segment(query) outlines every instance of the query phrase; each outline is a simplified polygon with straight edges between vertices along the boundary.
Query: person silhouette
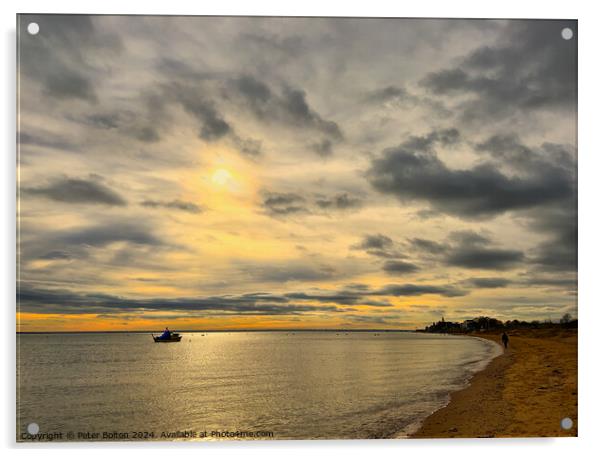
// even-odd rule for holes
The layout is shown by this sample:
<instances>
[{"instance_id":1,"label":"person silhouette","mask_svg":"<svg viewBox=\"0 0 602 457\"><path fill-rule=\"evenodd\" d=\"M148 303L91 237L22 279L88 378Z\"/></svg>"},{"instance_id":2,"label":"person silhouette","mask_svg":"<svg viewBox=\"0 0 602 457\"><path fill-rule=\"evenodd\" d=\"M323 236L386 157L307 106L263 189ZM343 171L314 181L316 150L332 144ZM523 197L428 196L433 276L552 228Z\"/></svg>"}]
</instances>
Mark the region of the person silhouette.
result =
<instances>
[{"instance_id":1,"label":"person silhouette","mask_svg":"<svg viewBox=\"0 0 602 457\"><path fill-rule=\"evenodd\" d=\"M509 337L508 336L504 331L501 338L502 340L503 345L504 343L504 348L506 348L507 349L509 341Z\"/></svg>"}]
</instances>

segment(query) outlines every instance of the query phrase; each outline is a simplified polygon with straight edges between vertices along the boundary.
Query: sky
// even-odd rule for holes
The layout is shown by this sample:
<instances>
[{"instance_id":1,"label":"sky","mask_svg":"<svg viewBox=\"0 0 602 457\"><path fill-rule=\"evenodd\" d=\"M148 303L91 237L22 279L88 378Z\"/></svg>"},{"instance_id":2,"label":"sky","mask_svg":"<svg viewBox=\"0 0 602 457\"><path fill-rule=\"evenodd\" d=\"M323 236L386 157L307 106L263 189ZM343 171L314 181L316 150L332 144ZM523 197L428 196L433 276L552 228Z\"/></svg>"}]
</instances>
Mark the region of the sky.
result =
<instances>
[{"instance_id":1,"label":"sky","mask_svg":"<svg viewBox=\"0 0 602 457\"><path fill-rule=\"evenodd\" d=\"M290 18L20 15L18 21L18 248L17 331L153 330L158 329L367 328L416 329L441 319L462 320L484 315L506 320L557 320L566 313L577 315L576 95L577 21L315 18ZM30 21L40 24L37 36L25 32ZM575 34L565 41L560 32L568 26Z\"/></svg>"}]
</instances>

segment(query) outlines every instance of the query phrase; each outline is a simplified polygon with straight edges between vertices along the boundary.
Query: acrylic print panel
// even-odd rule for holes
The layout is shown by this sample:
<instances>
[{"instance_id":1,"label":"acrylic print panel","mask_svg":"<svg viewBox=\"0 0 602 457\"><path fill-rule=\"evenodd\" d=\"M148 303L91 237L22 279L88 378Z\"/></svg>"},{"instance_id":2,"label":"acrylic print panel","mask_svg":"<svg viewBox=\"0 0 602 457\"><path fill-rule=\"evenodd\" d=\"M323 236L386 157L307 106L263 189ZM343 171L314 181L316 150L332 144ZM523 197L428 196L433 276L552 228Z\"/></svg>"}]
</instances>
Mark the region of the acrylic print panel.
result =
<instances>
[{"instance_id":1,"label":"acrylic print panel","mask_svg":"<svg viewBox=\"0 0 602 457\"><path fill-rule=\"evenodd\" d=\"M577 22L570 20L507 20L19 15L18 20L18 150L17 441L307 439L577 436L576 98Z\"/></svg>"}]
</instances>

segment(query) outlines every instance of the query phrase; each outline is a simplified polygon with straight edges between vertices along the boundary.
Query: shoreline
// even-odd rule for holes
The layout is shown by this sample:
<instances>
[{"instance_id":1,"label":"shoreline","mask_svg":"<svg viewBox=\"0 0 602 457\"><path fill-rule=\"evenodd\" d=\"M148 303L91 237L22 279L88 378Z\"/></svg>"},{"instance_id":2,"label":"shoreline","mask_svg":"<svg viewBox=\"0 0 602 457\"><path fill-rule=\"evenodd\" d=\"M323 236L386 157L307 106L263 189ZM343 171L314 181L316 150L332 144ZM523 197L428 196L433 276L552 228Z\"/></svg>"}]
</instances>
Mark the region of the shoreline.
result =
<instances>
[{"instance_id":1,"label":"shoreline","mask_svg":"<svg viewBox=\"0 0 602 457\"><path fill-rule=\"evenodd\" d=\"M577 330L518 330L509 332L510 340L509 348L496 357L482 370L474 374L466 388L451 393L448 404L427 417L417 430L408 434L408 438L535 437L577 436ZM478 337L499 343L500 333L482 333L468 336ZM560 428L560 420L570 416L574 425L569 431Z\"/></svg>"}]
</instances>

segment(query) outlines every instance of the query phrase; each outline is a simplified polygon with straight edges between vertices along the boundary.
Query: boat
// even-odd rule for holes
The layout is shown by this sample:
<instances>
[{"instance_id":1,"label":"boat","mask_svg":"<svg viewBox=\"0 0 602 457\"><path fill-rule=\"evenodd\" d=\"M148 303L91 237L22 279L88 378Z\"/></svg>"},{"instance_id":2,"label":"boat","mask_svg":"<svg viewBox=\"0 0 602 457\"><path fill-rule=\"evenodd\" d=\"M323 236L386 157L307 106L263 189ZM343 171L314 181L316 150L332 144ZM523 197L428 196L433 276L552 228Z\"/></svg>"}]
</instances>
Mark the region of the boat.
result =
<instances>
[{"instance_id":1,"label":"boat","mask_svg":"<svg viewBox=\"0 0 602 457\"><path fill-rule=\"evenodd\" d=\"M166 337L162 335L158 336L152 335L154 342L159 343L161 343L180 342L180 341L182 337L180 334L171 332L168 337Z\"/></svg>"}]
</instances>

